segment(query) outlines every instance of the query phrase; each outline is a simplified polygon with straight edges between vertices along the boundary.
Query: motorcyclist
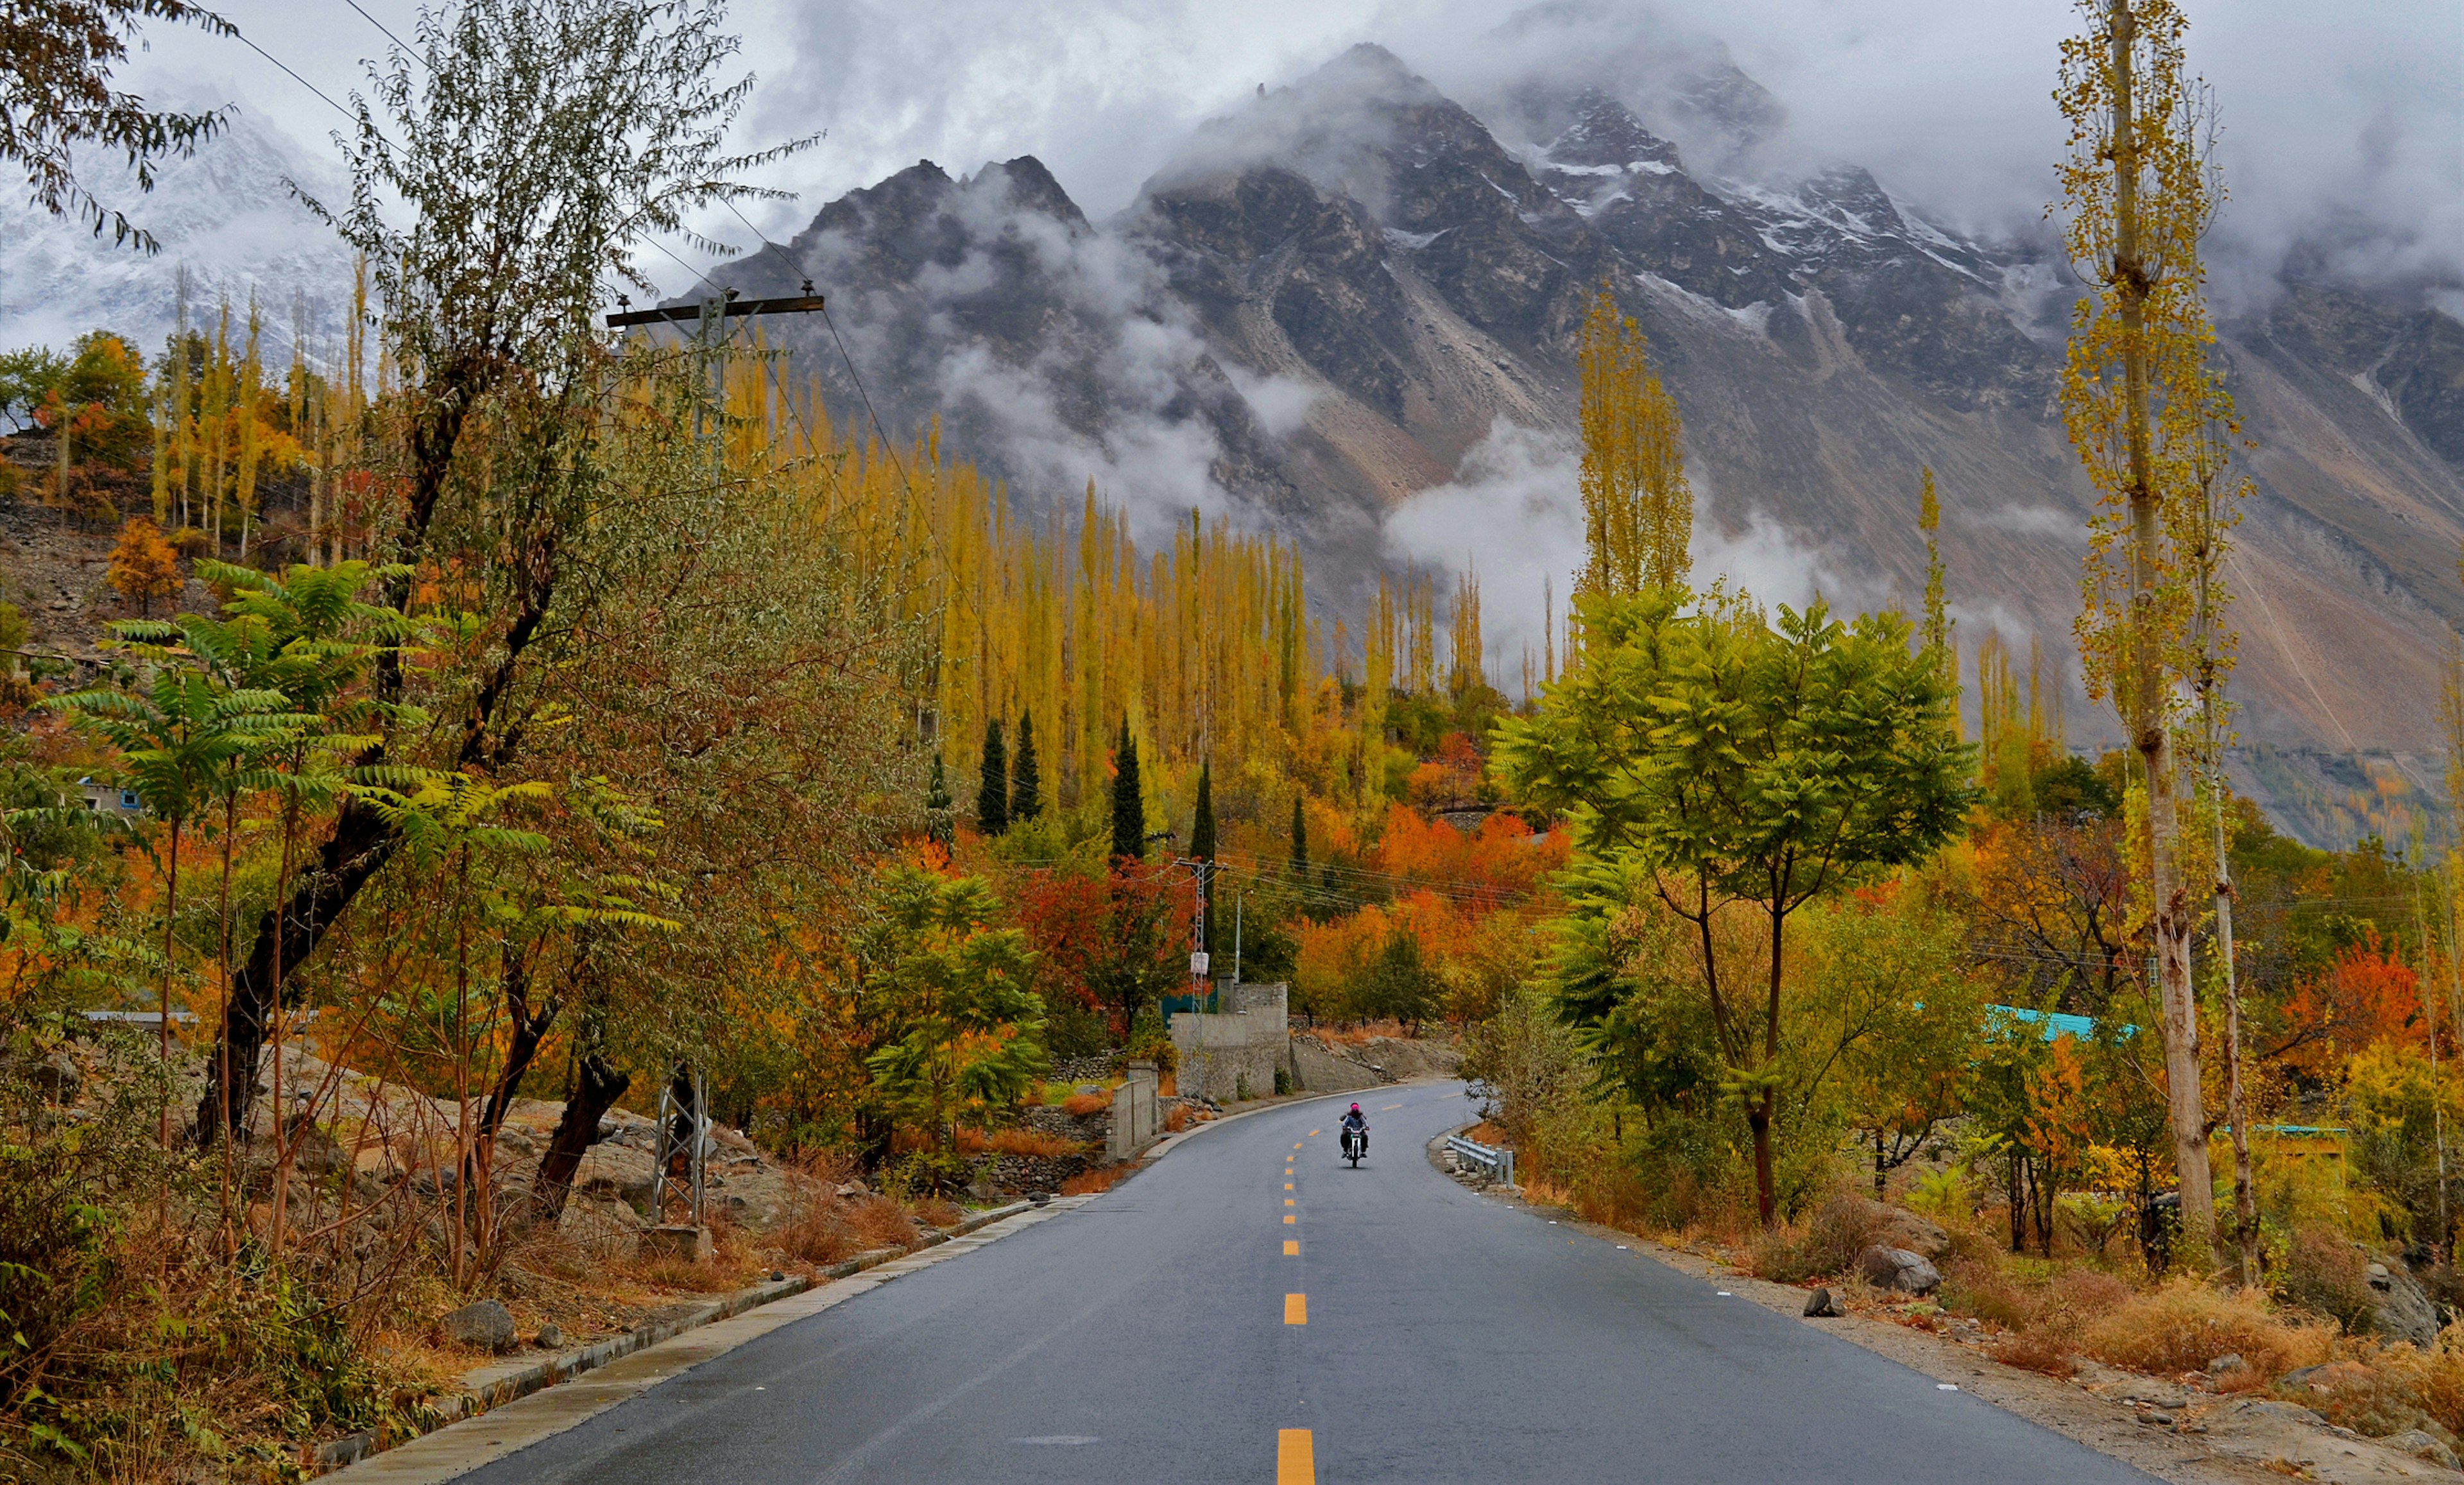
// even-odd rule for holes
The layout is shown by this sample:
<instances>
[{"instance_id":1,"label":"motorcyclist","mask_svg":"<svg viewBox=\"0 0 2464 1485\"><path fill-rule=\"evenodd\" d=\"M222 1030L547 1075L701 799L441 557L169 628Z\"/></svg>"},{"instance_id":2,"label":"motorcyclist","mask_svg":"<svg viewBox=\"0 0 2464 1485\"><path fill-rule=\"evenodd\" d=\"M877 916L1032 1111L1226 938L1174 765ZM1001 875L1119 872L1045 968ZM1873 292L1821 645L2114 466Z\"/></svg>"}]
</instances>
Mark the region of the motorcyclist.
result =
<instances>
[{"instance_id":1,"label":"motorcyclist","mask_svg":"<svg viewBox=\"0 0 2464 1485\"><path fill-rule=\"evenodd\" d=\"M1368 1127L1361 1106L1354 1102L1341 1120L1341 1127L1347 1139L1356 1139L1358 1150L1365 1155Z\"/></svg>"}]
</instances>

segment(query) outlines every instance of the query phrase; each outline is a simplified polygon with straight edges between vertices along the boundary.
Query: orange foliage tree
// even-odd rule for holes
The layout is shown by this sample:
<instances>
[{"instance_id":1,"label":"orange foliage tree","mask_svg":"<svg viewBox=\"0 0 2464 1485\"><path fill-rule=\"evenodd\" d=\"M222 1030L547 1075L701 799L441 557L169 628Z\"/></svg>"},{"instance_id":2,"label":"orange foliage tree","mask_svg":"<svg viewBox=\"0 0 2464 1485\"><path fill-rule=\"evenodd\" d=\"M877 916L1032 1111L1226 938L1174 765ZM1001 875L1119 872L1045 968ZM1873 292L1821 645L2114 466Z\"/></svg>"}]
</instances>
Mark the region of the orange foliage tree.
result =
<instances>
[{"instance_id":1,"label":"orange foliage tree","mask_svg":"<svg viewBox=\"0 0 2464 1485\"><path fill-rule=\"evenodd\" d=\"M2335 1077L2352 1055L2376 1043L2420 1044L2429 1032L2421 1008L2417 974L2383 943L2375 926L2368 926L2360 940L2343 949L2326 968L2301 981L2283 1006L2284 1030L2280 1043L2270 1054L2312 1078Z\"/></svg>"},{"instance_id":2,"label":"orange foliage tree","mask_svg":"<svg viewBox=\"0 0 2464 1485\"><path fill-rule=\"evenodd\" d=\"M178 565L177 555L152 521L141 516L127 520L109 558L108 582L124 599L138 603L142 614L150 613L151 601L175 595L185 587Z\"/></svg>"}]
</instances>

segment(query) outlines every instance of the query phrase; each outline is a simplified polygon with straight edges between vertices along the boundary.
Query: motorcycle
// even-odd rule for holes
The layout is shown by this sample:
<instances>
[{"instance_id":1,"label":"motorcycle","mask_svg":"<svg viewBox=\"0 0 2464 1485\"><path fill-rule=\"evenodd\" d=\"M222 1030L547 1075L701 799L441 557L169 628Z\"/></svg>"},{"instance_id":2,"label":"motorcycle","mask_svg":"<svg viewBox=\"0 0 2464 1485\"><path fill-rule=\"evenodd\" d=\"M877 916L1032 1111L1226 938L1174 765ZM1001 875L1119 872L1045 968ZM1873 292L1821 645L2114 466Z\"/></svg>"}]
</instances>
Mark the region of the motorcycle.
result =
<instances>
[{"instance_id":1,"label":"motorcycle","mask_svg":"<svg viewBox=\"0 0 2464 1485\"><path fill-rule=\"evenodd\" d=\"M1365 1129L1357 1130L1347 1128L1342 1131L1342 1154L1350 1161L1352 1167L1356 1168L1361 1159L1365 1156L1367 1143L1367 1133Z\"/></svg>"}]
</instances>

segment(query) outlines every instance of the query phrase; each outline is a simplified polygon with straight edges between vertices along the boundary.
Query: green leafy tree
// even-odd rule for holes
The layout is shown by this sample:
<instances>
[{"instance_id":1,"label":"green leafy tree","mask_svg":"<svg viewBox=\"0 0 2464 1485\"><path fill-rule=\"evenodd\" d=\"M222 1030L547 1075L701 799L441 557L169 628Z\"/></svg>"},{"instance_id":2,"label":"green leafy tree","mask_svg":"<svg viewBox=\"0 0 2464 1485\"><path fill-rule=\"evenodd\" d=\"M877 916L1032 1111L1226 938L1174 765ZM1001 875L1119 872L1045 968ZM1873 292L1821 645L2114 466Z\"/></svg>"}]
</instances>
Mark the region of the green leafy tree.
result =
<instances>
[{"instance_id":1,"label":"green leafy tree","mask_svg":"<svg viewBox=\"0 0 2464 1485\"><path fill-rule=\"evenodd\" d=\"M7 432L12 434L24 433L38 426L39 413L67 373L68 360L45 346L0 352L0 417L8 420Z\"/></svg>"},{"instance_id":2,"label":"green leafy tree","mask_svg":"<svg viewBox=\"0 0 2464 1485\"><path fill-rule=\"evenodd\" d=\"M1912 648L1908 623L1895 613L1837 622L1818 602L1802 613L1782 607L1773 625L1752 604L1713 593L1698 607L1680 589L1582 599L1585 662L1529 717L1502 720L1496 731L1498 771L1520 800L1569 816L1580 858L1633 862L1663 906L1692 926L1722 1064L1723 1091L1741 1102L1752 1139L1759 1211L1766 1226L1778 1220L1772 1129L1781 1108L1790 915L1869 868L1919 860L1957 828L1969 802L1969 749L1957 741L1951 694L1934 658ZM1715 942L1717 920L1734 904L1761 914L1767 951L1760 987L1731 982Z\"/></svg>"},{"instance_id":3,"label":"green leafy tree","mask_svg":"<svg viewBox=\"0 0 2464 1485\"><path fill-rule=\"evenodd\" d=\"M183 648L114 642L133 648L148 664L142 681L128 689L97 688L55 698L51 704L74 717L80 727L100 737L118 752L115 773L165 827L167 852L163 865L165 896L159 997L159 1052L167 1066L181 851L185 832L220 793L226 777L243 765L272 732L290 721L287 698L272 689L234 690L219 681L195 654ZM170 1128L167 1104L161 1112L161 1137L167 1149Z\"/></svg>"},{"instance_id":4,"label":"green leafy tree","mask_svg":"<svg viewBox=\"0 0 2464 1485\"><path fill-rule=\"evenodd\" d=\"M976 811L979 829L987 836L997 837L1006 832L1010 819L1008 798L1008 764L1000 721L996 719L988 723L982 743Z\"/></svg>"},{"instance_id":5,"label":"green leafy tree","mask_svg":"<svg viewBox=\"0 0 2464 1485\"><path fill-rule=\"evenodd\" d=\"M1000 926L1001 908L980 877L950 878L902 864L882 873L875 918L858 942L866 1015L880 1031L880 1047L866 1059L878 1089L900 1118L929 1133L944 1152L955 1152L957 1120L966 1113L981 1118L1016 1103L1045 1069L1043 1001L1031 990L1036 960L1020 928Z\"/></svg>"},{"instance_id":6,"label":"green leafy tree","mask_svg":"<svg viewBox=\"0 0 2464 1485\"><path fill-rule=\"evenodd\" d=\"M1393 1019L1405 1025L1407 1034L1415 1034L1418 1024L1435 1012L1443 985L1424 955L1419 937L1399 922L1390 929L1376 955L1370 961L1357 992L1358 1008L1367 1019Z\"/></svg>"},{"instance_id":7,"label":"green leafy tree","mask_svg":"<svg viewBox=\"0 0 2464 1485\"><path fill-rule=\"evenodd\" d=\"M1011 761L1011 784L1008 804L1011 820L1030 824L1044 813L1039 764L1035 747L1031 713L1023 712L1020 719L1017 749Z\"/></svg>"},{"instance_id":8,"label":"green leafy tree","mask_svg":"<svg viewBox=\"0 0 2464 1485\"><path fill-rule=\"evenodd\" d=\"M1884 1196L1889 1173L1935 1145L1947 1123L1962 1113L1988 998L1960 966L1956 924L1903 900L1884 905L1850 899L1821 910L1815 921L1812 1002L1825 1022L1821 1043L1837 1049L1845 1123L1860 1146L1869 1152L1876 1199Z\"/></svg>"},{"instance_id":9,"label":"green leafy tree","mask_svg":"<svg viewBox=\"0 0 2464 1485\"><path fill-rule=\"evenodd\" d=\"M413 40L378 63L347 150L348 202L309 201L367 261L385 352L404 374L387 436L398 477L376 549L391 568L468 572L474 590L457 598L472 627L449 683L440 738L389 739L358 765L401 766L393 749L416 744L421 765L505 777L560 724L560 700L542 675L579 662L627 588L674 577L672 533L702 530L730 494L710 478L707 449L646 431L707 423L709 364L615 356L598 323L615 280L649 289L636 263L652 233L679 231L692 211L761 192L740 179L794 146L742 154L728 143L752 79L722 77L738 48L719 6L692 0L475 0L421 13ZM269 921L240 963L223 1030L237 1087L253 1084L268 1008L402 842L366 800L347 798L280 919L306 952L275 954ZM388 705L424 678L381 656L368 685ZM379 604L407 610L414 590L406 575L380 580ZM209 1100L199 1110L201 1138L217 1138L225 1122Z\"/></svg>"},{"instance_id":10,"label":"green leafy tree","mask_svg":"<svg viewBox=\"0 0 2464 1485\"><path fill-rule=\"evenodd\" d=\"M1146 848L1145 816L1138 757L1128 719L1124 716L1116 747L1111 804L1111 856L1136 861L1144 859Z\"/></svg>"}]
</instances>

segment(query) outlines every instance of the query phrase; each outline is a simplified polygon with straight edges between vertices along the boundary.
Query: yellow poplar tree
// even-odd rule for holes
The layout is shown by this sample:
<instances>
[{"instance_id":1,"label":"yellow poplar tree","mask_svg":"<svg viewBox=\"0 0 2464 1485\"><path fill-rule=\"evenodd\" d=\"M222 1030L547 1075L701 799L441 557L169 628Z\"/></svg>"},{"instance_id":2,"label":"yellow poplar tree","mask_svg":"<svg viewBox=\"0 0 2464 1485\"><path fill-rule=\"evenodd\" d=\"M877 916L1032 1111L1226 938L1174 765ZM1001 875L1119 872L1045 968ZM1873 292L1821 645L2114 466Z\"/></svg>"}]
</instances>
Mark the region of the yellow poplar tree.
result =
<instances>
[{"instance_id":1,"label":"yellow poplar tree","mask_svg":"<svg viewBox=\"0 0 2464 1485\"><path fill-rule=\"evenodd\" d=\"M2171 694L2189 667L2192 557L2204 527L2201 470L2231 407L2206 361L2212 338L2198 246L2223 196L2211 158L2211 114L2203 86L2185 78L2183 41L2189 22L2172 0L2076 0L2083 30L2062 41L2057 100L2070 127L2067 155L2059 166L2067 254L2090 291L2077 306L2059 393L2067 430L2099 496L2083 578L2084 609L2076 630L2093 695L2112 699L2143 765L2148 794L2143 826L2165 1048L2169 1112L2184 1230L2181 1259L2203 1268L2211 1262L2216 1232L2201 1092L2197 1016L2189 952L2196 913L2184 874Z\"/></svg>"},{"instance_id":2,"label":"yellow poplar tree","mask_svg":"<svg viewBox=\"0 0 2464 1485\"><path fill-rule=\"evenodd\" d=\"M1449 628L1451 654L1449 690L1458 697L1485 684L1480 588L1476 570L1468 562L1464 570L1459 575ZM1526 659L1526 686L1529 690L1529 655Z\"/></svg>"},{"instance_id":3,"label":"yellow poplar tree","mask_svg":"<svg viewBox=\"0 0 2464 1485\"><path fill-rule=\"evenodd\" d=\"M1583 592L1621 594L1683 584L1688 573L1693 497L1684 472L1681 423L1675 404L1649 364L1646 340L1632 318L1619 317L1610 287L1602 284L1581 335L1580 491L1585 517L1587 563L1578 587Z\"/></svg>"}]
</instances>

